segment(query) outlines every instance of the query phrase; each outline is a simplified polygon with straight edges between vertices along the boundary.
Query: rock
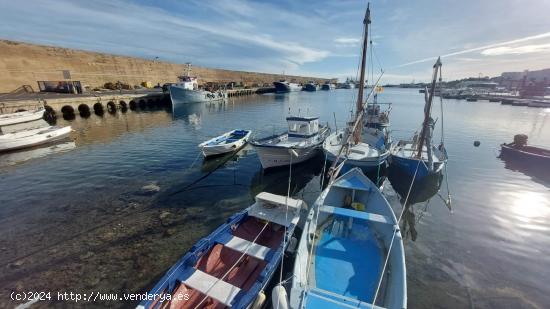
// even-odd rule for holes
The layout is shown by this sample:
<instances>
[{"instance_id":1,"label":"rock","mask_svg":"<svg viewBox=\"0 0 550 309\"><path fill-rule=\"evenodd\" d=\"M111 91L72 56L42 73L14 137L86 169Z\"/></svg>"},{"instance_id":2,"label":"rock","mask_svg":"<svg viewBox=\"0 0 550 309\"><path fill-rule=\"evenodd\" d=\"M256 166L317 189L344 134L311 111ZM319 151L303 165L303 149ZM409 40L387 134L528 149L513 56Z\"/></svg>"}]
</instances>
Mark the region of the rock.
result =
<instances>
[{"instance_id":1,"label":"rock","mask_svg":"<svg viewBox=\"0 0 550 309\"><path fill-rule=\"evenodd\" d=\"M19 267L23 265L23 261L21 260L17 260L19 261L16 261L12 263L8 264L8 268L13 269L19 268Z\"/></svg>"},{"instance_id":2,"label":"rock","mask_svg":"<svg viewBox=\"0 0 550 309\"><path fill-rule=\"evenodd\" d=\"M160 222L161 220L161 225L165 227L169 226L174 223L175 220L173 215L171 212L167 211L163 211L159 216Z\"/></svg>"},{"instance_id":3,"label":"rock","mask_svg":"<svg viewBox=\"0 0 550 309\"><path fill-rule=\"evenodd\" d=\"M175 234L176 232L177 231L173 228L169 228L165 230L163 234L164 237L169 237Z\"/></svg>"},{"instance_id":4,"label":"rock","mask_svg":"<svg viewBox=\"0 0 550 309\"><path fill-rule=\"evenodd\" d=\"M151 183L142 187L137 193L139 195L148 196L153 195L159 192L160 190L160 186L157 185L156 182L152 182L154 183Z\"/></svg>"}]
</instances>

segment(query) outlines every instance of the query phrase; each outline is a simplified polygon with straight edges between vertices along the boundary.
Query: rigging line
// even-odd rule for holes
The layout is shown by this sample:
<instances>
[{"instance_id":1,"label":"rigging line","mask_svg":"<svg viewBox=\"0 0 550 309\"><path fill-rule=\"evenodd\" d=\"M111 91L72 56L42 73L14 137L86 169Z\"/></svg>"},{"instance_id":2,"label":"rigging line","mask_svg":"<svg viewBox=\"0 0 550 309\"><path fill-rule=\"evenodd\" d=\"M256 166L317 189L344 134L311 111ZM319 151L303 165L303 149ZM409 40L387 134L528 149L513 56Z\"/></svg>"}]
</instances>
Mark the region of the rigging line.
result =
<instances>
[{"instance_id":1,"label":"rigging line","mask_svg":"<svg viewBox=\"0 0 550 309\"><path fill-rule=\"evenodd\" d=\"M285 214L285 222L288 222L288 201L290 194L291 187L292 173L292 161L294 149L289 149L290 160L289 171L288 185L287 194L285 198L285 207L286 205ZM283 248L282 252L281 259L280 273L279 282L281 282L283 277L284 259L286 244L287 232L287 228L286 223L284 229L283 244ZM279 305L279 301L276 308L278 309Z\"/></svg>"},{"instance_id":2,"label":"rigging line","mask_svg":"<svg viewBox=\"0 0 550 309\"><path fill-rule=\"evenodd\" d=\"M410 185L409 190L406 197L405 202L399 217L397 220L395 227L394 225L394 230L388 251L380 277L372 304L373 308L377 307L375 304L384 276L384 275L391 252L394 240L396 235L399 230L399 224L405 211L407 208L407 203L417 174L420 164L420 160L418 160L417 166Z\"/></svg>"},{"instance_id":3,"label":"rigging line","mask_svg":"<svg viewBox=\"0 0 550 309\"><path fill-rule=\"evenodd\" d=\"M244 251L239 258L235 263L222 277L217 279L204 293L205 295L203 299L194 308L196 309L200 307L205 300L209 297L208 294L213 287L219 282L224 280L229 274L241 261L244 257L244 256L248 255L247 253L251 246L255 244L257 240L269 224L269 221L266 221L262 229L256 236L253 240L253 241L249 243Z\"/></svg>"}]
</instances>

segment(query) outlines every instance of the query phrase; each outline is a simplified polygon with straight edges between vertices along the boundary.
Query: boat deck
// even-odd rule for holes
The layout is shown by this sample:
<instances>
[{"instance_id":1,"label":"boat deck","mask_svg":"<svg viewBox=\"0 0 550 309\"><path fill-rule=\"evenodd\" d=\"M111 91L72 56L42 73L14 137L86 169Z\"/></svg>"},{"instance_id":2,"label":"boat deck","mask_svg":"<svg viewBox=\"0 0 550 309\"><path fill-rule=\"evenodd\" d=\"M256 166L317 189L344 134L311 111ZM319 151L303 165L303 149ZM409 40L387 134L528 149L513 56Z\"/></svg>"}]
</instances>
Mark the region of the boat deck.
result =
<instances>
[{"instance_id":1,"label":"boat deck","mask_svg":"<svg viewBox=\"0 0 550 309\"><path fill-rule=\"evenodd\" d=\"M342 298L362 302L371 303L374 297L382 267L384 252L364 221L340 216L335 216L335 219L324 227L316 247L314 267L316 288L324 292L324 297L308 297L308 308L326 308L318 302L327 303L323 299L327 297L341 302Z\"/></svg>"}]
</instances>

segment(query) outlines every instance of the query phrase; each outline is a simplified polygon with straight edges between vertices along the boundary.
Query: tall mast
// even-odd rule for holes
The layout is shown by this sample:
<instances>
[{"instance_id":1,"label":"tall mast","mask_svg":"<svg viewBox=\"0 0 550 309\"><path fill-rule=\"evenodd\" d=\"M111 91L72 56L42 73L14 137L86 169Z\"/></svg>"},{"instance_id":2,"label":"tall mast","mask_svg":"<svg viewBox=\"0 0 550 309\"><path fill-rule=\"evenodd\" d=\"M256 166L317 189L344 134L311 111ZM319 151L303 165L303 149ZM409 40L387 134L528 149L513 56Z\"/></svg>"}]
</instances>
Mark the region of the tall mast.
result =
<instances>
[{"instance_id":1,"label":"tall mast","mask_svg":"<svg viewBox=\"0 0 550 309\"><path fill-rule=\"evenodd\" d=\"M420 135L420 139L418 145L417 159L422 157L422 151L427 138L431 138L431 135L429 131L430 121L431 110L433 98L435 90L436 82L439 70L442 64L439 56L436 62L433 67L433 73L431 87L429 92L429 96L427 97L425 106L424 111L424 120ZM428 149L429 153L431 149Z\"/></svg>"},{"instance_id":2,"label":"tall mast","mask_svg":"<svg viewBox=\"0 0 550 309\"><path fill-rule=\"evenodd\" d=\"M366 56L368 44L368 27L371 22L370 15L370 3L368 4L363 24L364 22L364 37L362 51L361 70L360 75L360 79L358 89L358 94L356 106L356 122L362 114L364 89L365 78ZM360 141L362 125L357 125L354 134L354 140L355 144L359 143Z\"/></svg>"}]
</instances>

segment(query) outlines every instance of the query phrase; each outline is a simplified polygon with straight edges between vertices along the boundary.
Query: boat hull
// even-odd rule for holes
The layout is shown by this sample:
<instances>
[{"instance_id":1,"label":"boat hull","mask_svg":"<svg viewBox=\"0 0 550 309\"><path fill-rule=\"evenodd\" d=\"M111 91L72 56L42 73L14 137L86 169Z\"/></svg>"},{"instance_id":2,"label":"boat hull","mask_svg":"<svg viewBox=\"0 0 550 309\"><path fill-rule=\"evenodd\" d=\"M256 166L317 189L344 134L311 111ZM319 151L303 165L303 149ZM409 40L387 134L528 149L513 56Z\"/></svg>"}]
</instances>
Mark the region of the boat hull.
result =
<instances>
[{"instance_id":1,"label":"boat hull","mask_svg":"<svg viewBox=\"0 0 550 309\"><path fill-rule=\"evenodd\" d=\"M172 85L169 87L170 97L173 105L195 103L224 101L228 96L224 93L215 93L207 91L201 90L191 90L182 88L182 87Z\"/></svg>"},{"instance_id":2,"label":"boat hull","mask_svg":"<svg viewBox=\"0 0 550 309\"><path fill-rule=\"evenodd\" d=\"M319 153L319 145L314 145L309 147L303 148L295 148L272 146L266 146L257 144L253 144L254 147L260 159L261 164L264 169L268 169L277 167L286 166L290 165L291 161L290 154L291 156L291 150L295 152L298 156L293 155L292 160L292 164L296 164L304 162L312 158Z\"/></svg>"},{"instance_id":3,"label":"boat hull","mask_svg":"<svg viewBox=\"0 0 550 309\"><path fill-rule=\"evenodd\" d=\"M42 119L44 114L45 109L41 109L32 112L28 111L0 115L0 127L5 126L34 121L37 120Z\"/></svg>"},{"instance_id":4,"label":"boat hull","mask_svg":"<svg viewBox=\"0 0 550 309\"><path fill-rule=\"evenodd\" d=\"M40 145L61 140L67 137L70 133L72 131L70 126L60 128L56 127L41 128L20 132L7 134L0 136L0 152L10 151L22 149Z\"/></svg>"},{"instance_id":5,"label":"boat hull","mask_svg":"<svg viewBox=\"0 0 550 309\"><path fill-rule=\"evenodd\" d=\"M529 146L524 146L520 148L515 148L513 145L503 144L501 146L501 157L511 160L521 161L527 164L539 165L537 166L542 167L550 168L550 150L545 149L537 147Z\"/></svg>"}]
</instances>

